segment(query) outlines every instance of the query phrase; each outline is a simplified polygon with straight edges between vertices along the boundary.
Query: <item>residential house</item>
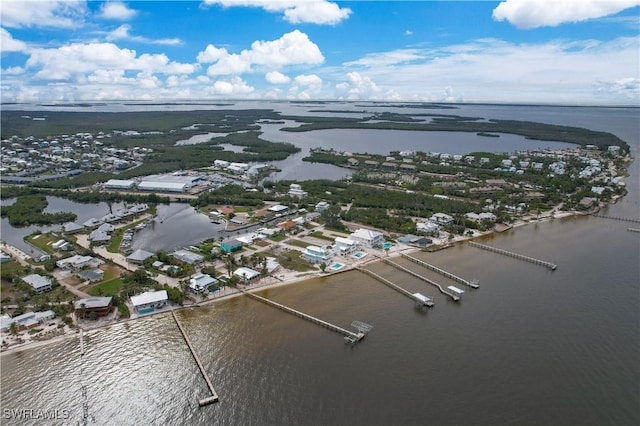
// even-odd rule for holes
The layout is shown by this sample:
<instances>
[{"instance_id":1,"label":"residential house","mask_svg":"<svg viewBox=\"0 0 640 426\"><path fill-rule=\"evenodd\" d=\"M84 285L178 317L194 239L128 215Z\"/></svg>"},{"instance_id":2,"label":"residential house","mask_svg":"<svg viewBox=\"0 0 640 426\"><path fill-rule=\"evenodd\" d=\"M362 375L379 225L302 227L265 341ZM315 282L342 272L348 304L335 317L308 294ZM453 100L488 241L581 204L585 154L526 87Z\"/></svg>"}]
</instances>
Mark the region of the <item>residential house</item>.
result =
<instances>
[{"instance_id":1,"label":"residential house","mask_svg":"<svg viewBox=\"0 0 640 426\"><path fill-rule=\"evenodd\" d=\"M146 259L150 258L150 257L154 256L154 254L150 252L140 249L138 249L132 253L126 258L128 262L135 264L142 265Z\"/></svg>"},{"instance_id":2,"label":"residential house","mask_svg":"<svg viewBox=\"0 0 640 426\"><path fill-rule=\"evenodd\" d=\"M219 281L207 274L198 274L193 276L190 280L189 289L192 293L197 294L208 293L211 289L211 287L217 287Z\"/></svg>"},{"instance_id":3,"label":"residential house","mask_svg":"<svg viewBox=\"0 0 640 426\"><path fill-rule=\"evenodd\" d=\"M141 294L129 297L135 309L139 313L148 313L154 310L162 308L167 305L168 299L168 295L166 290L161 290L157 291L151 291L145 292Z\"/></svg>"},{"instance_id":4,"label":"residential house","mask_svg":"<svg viewBox=\"0 0 640 426\"><path fill-rule=\"evenodd\" d=\"M372 248L380 246L384 243L384 236L381 232L360 228L350 234L349 239L353 240L357 242L362 246Z\"/></svg>"},{"instance_id":5,"label":"residential house","mask_svg":"<svg viewBox=\"0 0 640 426\"><path fill-rule=\"evenodd\" d=\"M329 247L320 247L311 245L306 247L302 254L303 258L313 263L319 263L323 262L327 263L331 261L333 254Z\"/></svg>"},{"instance_id":6,"label":"residential house","mask_svg":"<svg viewBox=\"0 0 640 426\"><path fill-rule=\"evenodd\" d=\"M229 253L239 250L242 248L242 243L236 239L228 239L220 243L220 246L224 252L228 254Z\"/></svg>"},{"instance_id":7,"label":"residential house","mask_svg":"<svg viewBox=\"0 0 640 426\"><path fill-rule=\"evenodd\" d=\"M76 318L81 319L87 318L95 311L97 318L107 316L113 311L112 297L91 297L77 300L74 305Z\"/></svg>"},{"instance_id":8,"label":"residential house","mask_svg":"<svg viewBox=\"0 0 640 426\"><path fill-rule=\"evenodd\" d=\"M353 253L358 249L358 242L349 238L340 237L336 237L334 241L335 241L334 246L334 252L341 256Z\"/></svg>"},{"instance_id":9,"label":"residential house","mask_svg":"<svg viewBox=\"0 0 640 426\"><path fill-rule=\"evenodd\" d=\"M247 282L249 282L259 278L260 274L260 273L252 269L245 267L240 267L233 272L233 275L238 277L242 279Z\"/></svg>"},{"instance_id":10,"label":"residential house","mask_svg":"<svg viewBox=\"0 0 640 426\"><path fill-rule=\"evenodd\" d=\"M52 290L52 280L48 277L37 274L32 274L22 278L22 280L31 286L36 293L43 293Z\"/></svg>"},{"instance_id":11,"label":"residential house","mask_svg":"<svg viewBox=\"0 0 640 426\"><path fill-rule=\"evenodd\" d=\"M185 250L178 250L172 253L173 257L178 260L193 265L201 263L204 261L204 257L201 255Z\"/></svg>"}]
</instances>

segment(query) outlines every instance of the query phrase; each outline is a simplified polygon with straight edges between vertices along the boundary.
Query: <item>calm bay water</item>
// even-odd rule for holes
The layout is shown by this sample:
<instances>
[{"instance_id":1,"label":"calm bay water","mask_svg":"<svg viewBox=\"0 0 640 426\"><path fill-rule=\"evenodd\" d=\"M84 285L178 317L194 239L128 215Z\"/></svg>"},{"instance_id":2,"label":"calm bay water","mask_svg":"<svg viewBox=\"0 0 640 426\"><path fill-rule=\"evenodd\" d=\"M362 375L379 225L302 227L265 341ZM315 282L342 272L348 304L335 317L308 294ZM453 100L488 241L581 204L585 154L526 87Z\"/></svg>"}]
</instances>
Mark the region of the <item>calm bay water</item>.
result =
<instances>
[{"instance_id":1,"label":"calm bay water","mask_svg":"<svg viewBox=\"0 0 640 426\"><path fill-rule=\"evenodd\" d=\"M207 388L172 318L165 315L117 325L87 333L87 354L80 358L77 338L1 356L2 409L69 409L70 418L57 424L91 424L302 425L405 425L414 424L459 425L640 425L640 310L640 237L626 230L630 223L582 216L531 225L488 237L482 242L559 264L555 271L462 244L440 252L416 255L460 276L480 279L481 288L468 291L460 304L450 302L430 286L384 264L372 264L369 268L410 290L433 296L437 305L427 312L415 309L411 300L356 271L264 291L262 295L347 328L353 319L364 321L376 327L357 347L345 345L340 335L244 297L178 313L220 397L220 403L198 409L197 400L207 395ZM613 131L629 142L637 156L640 133L636 120L622 120L623 126L600 109L576 109L571 116L557 118L570 125L584 119L598 130ZM630 194L607 211L611 215L638 216L640 172L635 161L628 179ZM446 286L454 283L400 260L398 261ZM529 119L556 117L546 108L530 108ZM48 424L5 419L1 424ZM487 116L507 114L487 107Z\"/></svg>"}]
</instances>

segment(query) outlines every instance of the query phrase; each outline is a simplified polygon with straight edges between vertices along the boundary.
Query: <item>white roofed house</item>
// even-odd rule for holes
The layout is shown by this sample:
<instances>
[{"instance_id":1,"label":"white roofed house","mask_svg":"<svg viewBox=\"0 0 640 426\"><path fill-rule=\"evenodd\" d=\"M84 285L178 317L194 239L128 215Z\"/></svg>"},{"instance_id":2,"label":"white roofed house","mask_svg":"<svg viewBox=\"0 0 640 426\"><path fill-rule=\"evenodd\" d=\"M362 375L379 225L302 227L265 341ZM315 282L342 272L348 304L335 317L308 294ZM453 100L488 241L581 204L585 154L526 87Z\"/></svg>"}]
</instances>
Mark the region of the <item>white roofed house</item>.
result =
<instances>
[{"instance_id":1,"label":"white roofed house","mask_svg":"<svg viewBox=\"0 0 640 426\"><path fill-rule=\"evenodd\" d=\"M173 251L172 255L175 259L193 265L201 263L204 261L204 256L185 250L178 250L174 252Z\"/></svg>"},{"instance_id":2,"label":"white roofed house","mask_svg":"<svg viewBox=\"0 0 640 426\"><path fill-rule=\"evenodd\" d=\"M130 297L132 304L137 312L140 314L150 313L157 309L160 309L166 306L168 301L168 295L166 290L161 290L157 291L150 291L134 296Z\"/></svg>"},{"instance_id":3,"label":"white roofed house","mask_svg":"<svg viewBox=\"0 0 640 426\"><path fill-rule=\"evenodd\" d=\"M48 277L37 274L32 274L22 278L22 280L31 286L36 293L43 293L52 290L52 280Z\"/></svg>"},{"instance_id":4,"label":"white roofed house","mask_svg":"<svg viewBox=\"0 0 640 426\"><path fill-rule=\"evenodd\" d=\"M242 279L247 282L253 281L255 279L259 278L260 274L260 273L252 269L245 267L240 267L233 272L233 276L234 275Z\"/></svg>"},{"instance_id":5,"label":"white roofed house","mask_svg":"<svg viewBox=\"0 0 640 426\"><path fill-rule=\"evenodd\" d=\"M380 246L384 243L384 236L381 232L360 228L350 234L349 239L353 240L357 242L361 245L365 247L372 248Z\"/></svg>"},{"instance_id":6,"label":"white roofed house","mask_svg":"<svg viewBox=\"0 0 640 426\"><path fill-rule=\"evenodd\" d=\"M328 247L321 247L310 245L304 250L302 254L303 258L313 263L330 262L333 256L333 254Z\"/></svg>"},{"instance_id":7,"label":"white roofed house","mask_svg":"<svg viewBox=\"0 0 640 426\"><path fill-rule=\"evenodd\" d=\"M84 228L84 226L78 224L73 222L69 222L63 225L63 232L66 234L73 234L79 232L81 232Z\"/></svg>"},{"instance_id":8,"label":"white roofed house","mask_svg":"<svg viewBox=\"0 0 640 426\"><path fill-rule=\"evenodd\" d=\"M288 194L293 197L297 197L302 198L307 197L308 193L302 189L301 185L293 183L291 185L290 183L290 188Z\"/></svg>"},{"instance_id":9,"label":"white roofed house","mask_svg":"<svg viewBox=\"0 0 640 426\"><path fill-rule=\"evenodd\" d=\"M96 229L89 234L88 238L92 243L97 244L105 244L109 242L111 237L105 232Z\"/></svg>"},{"instance_id":10,"label":"white roofed house","mask_svg":"<svg viewBox=\"0 0 640 426\"><path fill-rule=\"evenodd\" d=\"M429 220L433 223L435 223L439 225L447 225L453 222L454 218L451 216L444 213L436 213L430 217Z\"/></svg>"},{"instance_id":11,"label":"white roofed house","mask_svg":"<svg viewBox=\"0 0 640 426\"><path fill-rule=\"evenodd\" d=\"M128 256L127 257L127 261L131 263L142 265L146 259L150 258L150 257L154 256L154 254L150 252L140 249L138 249L132 253Z\"/></svg>"},{"instance_id":12,"label":"white roofed house","mask_svg":"<svg viewBox=\"0 0 640 426\"><path fill-rule=\"evenodd\" d=\"M343 255L350 254L354 252L358 249L358 242L349 238L340 237L336 237L334 245L334 252L339 255Z\"/></svg>"}]
</instances>

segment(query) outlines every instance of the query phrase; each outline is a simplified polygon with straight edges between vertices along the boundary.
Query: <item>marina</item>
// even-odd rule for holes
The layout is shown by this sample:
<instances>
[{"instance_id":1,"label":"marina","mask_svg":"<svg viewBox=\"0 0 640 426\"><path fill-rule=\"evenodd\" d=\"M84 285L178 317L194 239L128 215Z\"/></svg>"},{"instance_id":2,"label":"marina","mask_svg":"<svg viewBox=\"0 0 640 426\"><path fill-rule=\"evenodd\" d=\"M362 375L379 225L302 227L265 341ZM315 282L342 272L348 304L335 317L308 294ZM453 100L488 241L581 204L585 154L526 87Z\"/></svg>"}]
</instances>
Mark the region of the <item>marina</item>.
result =
<instances>
[{"instance_id":1,"label":"marina","mask_svg":"<svg viewBox=\"0 0 640 426\"><path fill-rule=\"evenodd\" d=\"M485 250L491 251L500 254L508 256L521 260L546 267L553 271L557 269L557 265L552 263L509 251L494 247L470 241L468 244L473 247L476 247Z\"/></svg>"},{"instance_id":2,"label":"marina","mask_svg":"<svg viewBox=\"0 0 640 426\"><path fill-rule=\"evenodd\" d=\"M381 276L371 271L361 267L357 267L357 270L366 274L388 286L393 289L415 301L417 305L421 306L432 307L435 305L431 299L419 293L412 293L404 289Z\"/></svg>"},{"instance_id":3,"label":"marina","mask_svg":"<svg viewBox=\"0 0 640 426\"><path fill-rule=\"evenodd\" d=\"M468 281L449 272L435 266L429 263L414 257L405 253L400 253L401 256L413 262L442 275L452 280L470 287L475 289L479 288L479 281L477 280Z\"/></svg>"}]
</instances>

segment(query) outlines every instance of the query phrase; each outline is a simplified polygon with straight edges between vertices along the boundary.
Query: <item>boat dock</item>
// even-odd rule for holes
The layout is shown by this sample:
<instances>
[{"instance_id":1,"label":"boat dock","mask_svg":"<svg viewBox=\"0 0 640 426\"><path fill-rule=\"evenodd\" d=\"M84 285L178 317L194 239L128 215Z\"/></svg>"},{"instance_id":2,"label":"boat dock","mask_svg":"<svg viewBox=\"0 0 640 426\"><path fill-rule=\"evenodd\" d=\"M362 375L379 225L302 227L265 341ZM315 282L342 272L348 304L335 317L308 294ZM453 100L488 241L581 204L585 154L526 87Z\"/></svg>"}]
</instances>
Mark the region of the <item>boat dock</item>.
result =
<instances>
[{"instance_id":1,"label":"boat dock","mask_svg":"<svg viewBox=\"0 0 640 426\"><path fill-rule=\"evenodd\" d=\"M419 265L431 270L448 278L452 280L467 286L475 289L479 288L479 284L477 280L469 281L457 276L420 259L414 257L404 253L400 253L401 256Z\"/></svg>"},{"instance_id":2,"label":"boat dock","mask_svg":"<svg viewBox=\"0 0 640 426\"><path fill-rule=\"evenodd\" d=\"M477 243L470 240L469 245L475 247L490 251L512 257L535 264L544 266L552 270L557 270L557 265L550 262L544 261L520 254L501 249L495 247Z\"/></svg>"},{"instance_id":3,"label":"boat dock","mask_svg":"<svg viewBox=\"0 0 640 426\"><path fill-rule=\"evenodd\" d=\"M638 218L615 216L600 214L593 214L594 217L602 218L621 221L631 222L636 223L640 223L640 219Z\"/></svg>"},{"instance_id":4,"label":"boat dock","mask_svg":"<svg viewBox=\"0 0 640 426\"><path fill-rule=\"evenodd\" d=\"M179 321L174 311L172 311L172 315L191 353L194 358L207 385L211 393L211 396L198 400L199 406L203 406L208 405L215 402L218 402L219 398L210 380L191 343L185 331Z\"/></svg>"},{"instance_id":5,"label":"boat dock","mask_svg":"<svg viewBox=\"0 0 640 426\"><path fill-rule=\"evenodd\" d=\"M324 327L328 329L343 335L345 339L353 343L357 343L365 337L365 332L360 332L356 333L312 316L268 299L244 290L240 289L242 293L256 300L294 315Z\"/></svg>"},{"instance_id":6,"label":"boat dock","mask_svg":"<svg viewBox=\"0 0 640 426\"><path fill-rule=\"evenodd\" d=\"M636 228L627 228L627 231L632 232L640 232L640 229Z\"/></svg>"},{"instance_id":7,"label":"boat dock","mask_svg":"<svg viewBox=\"0 0 640 426\"><path fill-rule=\"evenodd\" d=\"M413 271L388 259L381 259L386 263L396 268L413 276L438 288L440 292L450 297L454 301L460 301L460 297L448 292L443 289L441 285Z\"/></svg>"},{"instance_id":8,"label":"boat dock","mask_svg":"<svg viewBox=\"0 0 640 426\"><path fill-rule=\"evenodd\" d=\"M381 276L369 270L365 269L361 267L357 267L357 271L358 270L370 276L395 290L404 295L415 301L417 304L422 306L433 307L434 305L433 301L429 298L425 296L418 293L413 294L406 290L402 288Z\"/></svg>"}]
</instances>

